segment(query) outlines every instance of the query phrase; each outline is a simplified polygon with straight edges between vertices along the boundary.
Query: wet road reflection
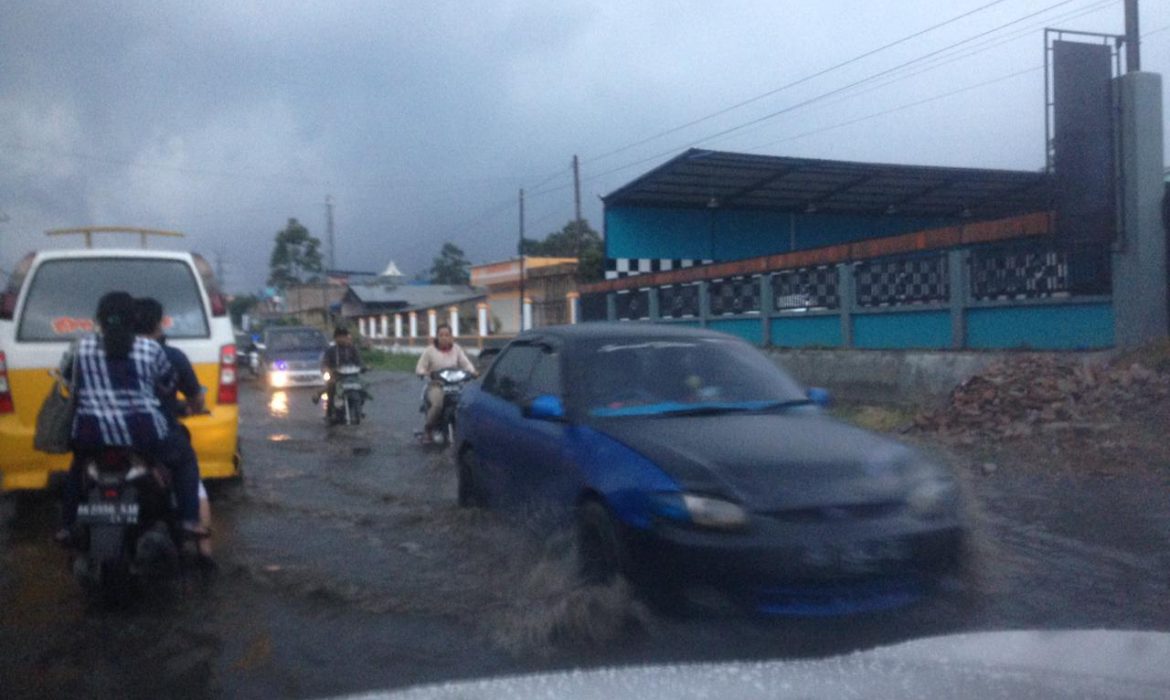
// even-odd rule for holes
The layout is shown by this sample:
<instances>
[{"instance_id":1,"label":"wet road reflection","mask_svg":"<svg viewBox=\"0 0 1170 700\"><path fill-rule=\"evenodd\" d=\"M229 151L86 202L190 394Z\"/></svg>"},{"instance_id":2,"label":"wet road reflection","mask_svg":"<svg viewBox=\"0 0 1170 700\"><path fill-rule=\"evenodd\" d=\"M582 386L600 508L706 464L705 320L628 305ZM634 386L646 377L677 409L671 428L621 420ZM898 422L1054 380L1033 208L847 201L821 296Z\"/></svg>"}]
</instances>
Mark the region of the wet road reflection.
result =
<instances>
[{"instance_id":1,"label":"wet road reflection","mask_svg":"<svg viewBox=\"0 0 1170 700\"><path fill-rule=\"evenodd\" d=\"M1051 483L1007 475L971 485L984 510L977 510L980 574L974 604L967 608L925 605L893 613L835 620L760 620L714 615L679 618L652 613L622 586L586 589L577 584L571 539L485 513L455 507L455 466L446 451L424 449L412 439L419 422L416 380L408 375L372 373L367 420L357 426L326 426L309 390L266 391L251 384L241 392L242 442L246 477L242 484L212 484L220 577L211 588L183 585L159 588L132 610L106 612L89 608L66 570L64 554L48 542L57 516L48 499L4 499L0 539L0 677L4 698L45 695L313 696L553 667L662 661L791 657L833 654L930 634L967 629L1088 626L1170 629L1164 558L1105 556L1069 537L1053 537L1036 518L1091 495L1054 492Z\"/></svg>"},{"instance_id":2,"label":"wet road reflection","mask_svg":"<svg viewBox=\"0 0 1170 700\"><path fill-rule=\"evenodd\" d=\"M283 418L289 415L288 392L284 390L276 390L271 393L268 403L268 411L270 417L277 418Z\"/></svg>"}]
</instances>

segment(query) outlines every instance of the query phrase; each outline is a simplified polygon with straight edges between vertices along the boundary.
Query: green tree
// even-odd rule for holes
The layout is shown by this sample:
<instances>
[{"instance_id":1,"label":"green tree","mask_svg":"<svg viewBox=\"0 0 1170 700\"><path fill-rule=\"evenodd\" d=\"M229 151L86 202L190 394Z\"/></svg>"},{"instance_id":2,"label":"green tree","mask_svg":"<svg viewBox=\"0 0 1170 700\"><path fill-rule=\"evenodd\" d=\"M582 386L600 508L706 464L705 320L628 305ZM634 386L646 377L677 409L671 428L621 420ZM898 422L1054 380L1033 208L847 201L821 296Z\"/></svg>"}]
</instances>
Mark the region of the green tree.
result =
<instances>
[{"instance_id":1,"label":"green tree","mask_svg":"<svg viewBox=\"0 0 1170 700\"><path fill-rule=\"evenodd\" d=\"M588 282L602 279L604 275L604 243L599 233L592 229L586 219L578 221L570 221L559 231L551 233L543 240L524 239L523 245L524 255L555 257L578 257L578 280L584 282Z\"/></svg>"},{"instance_id":2,"label":"green tree","mask_svg":"<svg viewBox=\"0 0 1170 700\"><path fill-rule=\"evenodd\" d=\"M438 256L433 259L433 263L430 269L430 282L434 284L455 285L464 285L469 283L470 279L469 269L471 264L466 258L464 252L457 246L450 242L445 242L442 247Z\"/></svg>"},{"instance_id":3,"label":"green tree","mask_svg":"<svg viewBox=\"0 0 1170 700\"><path fill-rule=\"evenodd\" d=\"M323 270L320 248L320 240L310 235L309 231L294 218L289 218L287 227L276 234L274 247L270 259L270 274L267 284L280 288L311 281L318 279Z\"/></svg>"},{"instance_id":4,"label":"green tree","mask_svg":"<svg viewBox=\"0 0 1170 700\"><path fill-rule=\"evenodd\" d=\"M254 295L240 295L233 297L229 304L229 311L232 322L235 327L241 327L243 316L251 311L259 303L259 298Z\"/></svg>"}]
</instances>

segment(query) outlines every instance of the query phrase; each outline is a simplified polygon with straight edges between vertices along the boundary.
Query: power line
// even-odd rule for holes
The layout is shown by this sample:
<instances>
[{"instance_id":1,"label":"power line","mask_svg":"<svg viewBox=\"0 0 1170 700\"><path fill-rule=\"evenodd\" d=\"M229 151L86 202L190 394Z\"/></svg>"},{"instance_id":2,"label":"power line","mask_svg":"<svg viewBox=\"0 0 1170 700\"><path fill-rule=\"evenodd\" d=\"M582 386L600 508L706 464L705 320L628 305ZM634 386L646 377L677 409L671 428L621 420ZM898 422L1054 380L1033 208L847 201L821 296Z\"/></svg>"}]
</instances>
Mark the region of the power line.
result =
<instances>
[{"instance_id":1,"label":"power line","mask_svg":"<svg viewBox=\"0 0 1170 700\"><path fill-rule=\"evenodd\" d=\"M971 42L1075 1L1076 0L1064 0L1037 11L946 46L848 84L746 122L723 130L692 142L692 144L701 144L794 111L880 78L955 48ZM586 180L592 180L677 153L678 147L592 175Z\"/></svg>"},{"instance_id":2,"label":"power line","mask_svg":"<svg viewBox=\"0 0 1170 700\"><path fill-rule=\"evenodd\" d=\"M604 159L701 123L743 107L788 89L810 81L923 35L1002 3L1007 0L996 0L922 30L918 31L839 63L771 90L699 118L612 150L590 159L586 162L592 162Z\"/></svg>"},{"instance_id":3,"label":"power line","mask_svg":"<svg viewBox=\"0 0 1170 700\"><path fill-rule=\"evenodd\" d=\"M861 117L808 131L755 147L762 148L798 139L847 126L864 121L901 111L990 85L1035 72L1043 69L1042 64L1030 68L943 93Z\"/></svg>"},{"instance_id":4,"label":"power line","mask_svg":"<svg viewBox=\"0 0 1170 700\"><path fill-rule=\"evenodd\" d=\"M835 99L823 102L821 106L825 107L854 99L862 95L870 93L901 81L924 74L953 63L979 54L1007 43L1010 43L1031 35L1036 28L1044 27L1048 22L1060 22L1067 21L1098 12L1111 6L1119 4L1121 0L1105 0L1095 5L1030 26L1002 38L990 39L965 52L957 52L951 56L943 56L916 70L903 72L899 75L894 75L873 85L844 93ZM708 144L729 138L721 137L704 141ZM763 148L767 145L751 148Z\"/></svg>"}]
</instances>

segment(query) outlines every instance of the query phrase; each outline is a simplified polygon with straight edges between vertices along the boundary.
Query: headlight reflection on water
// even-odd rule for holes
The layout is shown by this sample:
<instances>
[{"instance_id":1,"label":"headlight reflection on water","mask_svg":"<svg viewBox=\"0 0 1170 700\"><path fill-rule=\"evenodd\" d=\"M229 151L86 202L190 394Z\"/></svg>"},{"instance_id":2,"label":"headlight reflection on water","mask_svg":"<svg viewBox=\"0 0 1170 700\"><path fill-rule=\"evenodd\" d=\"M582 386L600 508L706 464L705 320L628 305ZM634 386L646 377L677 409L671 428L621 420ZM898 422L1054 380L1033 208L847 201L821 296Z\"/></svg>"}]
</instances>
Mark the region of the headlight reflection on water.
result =
<instances>
[{"instance_id":1,"label":"headlight reflection on water","mask_svg":"<svg viewBox=\"0 0 1170 700\"><path fill-rule=\"evenodd\" d=\"M288 393L285 391L276 391L271 394L268 404L268 409L271 416L277 418L287 417L289 413L289 404Z\"/></svg>"}]
</instances>

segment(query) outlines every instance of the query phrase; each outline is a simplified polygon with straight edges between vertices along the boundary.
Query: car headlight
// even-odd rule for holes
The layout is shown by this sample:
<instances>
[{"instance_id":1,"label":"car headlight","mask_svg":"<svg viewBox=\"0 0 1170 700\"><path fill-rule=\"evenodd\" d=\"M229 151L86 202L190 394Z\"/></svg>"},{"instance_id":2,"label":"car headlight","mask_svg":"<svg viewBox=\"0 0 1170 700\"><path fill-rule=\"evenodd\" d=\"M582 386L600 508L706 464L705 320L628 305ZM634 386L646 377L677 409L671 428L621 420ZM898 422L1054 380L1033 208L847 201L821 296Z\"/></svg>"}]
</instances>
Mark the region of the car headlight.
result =
<instances>
[{"instance_id":1,"label":"car headlight","mask_svg":"<svg viewBox=\"0 0 1170 700\"><path fill-rule=\"evenodd\" d=\"M287 372L281 371L274 371L270 373L270 382L273 387L285 387L288 383L288 377Z\"/></svg>"},{"instance_id":2,"label":"car headlight","mask_svg":"<svg viewBox=\"0 0 1170 700\"><path fill-rule=\"evenodd\" d=\"M958 504L958 489L954 481L938 466L925 461L913 462L907 474L909 481L909 489L906 499L906 504L914 515L927 518L939 517L954 513Z\"/></svg>"},{"instance_id":3,"label":"car headlight","mask_svg":"<svg viewBox=\"0 0 1170 700\"><path fill-rule=\"evenodd\" d=\"M654 511L656 515L667 519L691 524L701 527L717 529L740 529L746 526L748 521L747 511L737 504L722 499L687 493L657 494L654 500Z\"/></svg>"}]
</instances>

